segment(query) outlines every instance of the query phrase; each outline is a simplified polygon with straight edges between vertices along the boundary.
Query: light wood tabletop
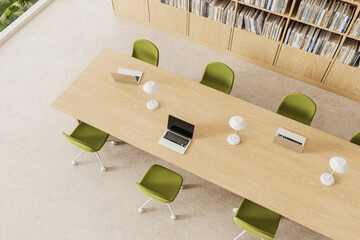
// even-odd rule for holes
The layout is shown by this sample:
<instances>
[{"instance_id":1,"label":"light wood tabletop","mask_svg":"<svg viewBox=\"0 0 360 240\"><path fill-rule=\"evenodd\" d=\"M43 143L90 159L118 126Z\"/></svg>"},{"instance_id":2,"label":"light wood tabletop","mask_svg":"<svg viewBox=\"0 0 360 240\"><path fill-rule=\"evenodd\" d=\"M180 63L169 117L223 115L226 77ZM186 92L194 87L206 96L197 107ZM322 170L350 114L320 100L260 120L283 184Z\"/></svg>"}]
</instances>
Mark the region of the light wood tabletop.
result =
<instances>
[{"instance_id":1,"label":"light wood tabletop","mask_svg":"<svg viewBox=\"0 0 360 240\"><path fill-rule=\"evenodd\" d=\"M186 78L146 63L108 48L104 48L100 53L52 105L56 109L102 130L143 150L239 195L257 203L309 228L333 239L360 239L360 147L347 141L279 115L235 97L223 93ZM184 156L157 144L166 129L169 114L194 124L195 128L194 138ZM298 153L273 143L273 139L279 126L308 138L303 153ZM336 183L330 187L324 186L320 181L320 175L325 172L332 172L328 162L332 156L343 156L351 166L346 174L335 174ZM119 67L144 71L140 85L115 82L109 72L116 72ZM242 142L236 146L228 145L227 138L233 131L229 125L229 118L238 115L247 119L247 128L238 132ZM149 80L155 80L161 88L154 96L161 106L155 111L147 110L146 103L151 97L143 91L142 85Z\"/></svg>"}]
</instances>

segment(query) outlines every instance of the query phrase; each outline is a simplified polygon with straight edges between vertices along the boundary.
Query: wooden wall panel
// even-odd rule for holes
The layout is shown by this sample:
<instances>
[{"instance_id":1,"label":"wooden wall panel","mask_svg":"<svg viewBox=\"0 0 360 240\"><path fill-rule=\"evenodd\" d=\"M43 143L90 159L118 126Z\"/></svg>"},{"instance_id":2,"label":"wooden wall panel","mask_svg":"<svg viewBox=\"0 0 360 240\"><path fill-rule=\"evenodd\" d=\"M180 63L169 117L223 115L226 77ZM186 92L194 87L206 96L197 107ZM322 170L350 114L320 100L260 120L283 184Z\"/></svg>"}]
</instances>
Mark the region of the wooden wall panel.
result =
<instances>
[{"instance_id":1,"label":"wooden wall panel","mask_svg":"<svg viewBox=\"0 0 360 240\"><path fill-rule=\"evenodd\" d=\"M231 27L228 25L191 13L190 14L190 36L194 38L210 44L224 49L228 49L229 42L231 34Z\"/></svg>"},{"instance_id":2,"label":"wooden wall panel","mask_svg":"<svg viewBox=\"0 0 360 240\"><path fill-rule=\"evenodd\" d=\"M287 45L283 45L280 52L276 65L279 68L299 76L303 77L319 82L321 81L331 61L331 60L296 48Z\"/></svg>"},{"instance_id":3,"label":"wooden wall panel","mask_svg":"<svg viewBox=\"0 0 360 240\"><path fill-rule=\"evenodd\" d=\"M272 65L274 60L280 43L276 41L266 38L262 36L251 33L241 29L235 28L234 31L231 49L231 51L238 54L266 64Z\"/></svg>"},{"instance_id":4,"label":"wooden wall panel","mask_svg":"<svg viewBox=\"0 0 360 240\"><path fill-rule=\"evenodd\" d=\"M351 94L355 95L360 96L360 69L356 67L352 67L344 64L343 63L335 62L329 72L329 73L324 82L324 84L329 86L334 87L339 90L345 91Z\"/></svg>"},{"instance_id":5,"label":"wooden wall panel","mask_svg":"<svg viewBox=\"0 0 360 240\"><path fill-rule=\"evenodd\" d=\"M113 0L113 2L114 10L122 14L123 15L138 19L142 21L149 22L149 18L147 0Z\"/></svg>"},{"instance_id":6,"label":"wooden wall panel","mask_svg":"<svg viewBox=\"0 0 360 240\"><path fill-rule=\"evenodd\" d=\"M150 21L151 23L159 26L171 31L186 35L187 29L187 16L188 12L174 7L169 6L169 5L158 2L154 0L149 0Z\"/></svg>"}]
</instances>

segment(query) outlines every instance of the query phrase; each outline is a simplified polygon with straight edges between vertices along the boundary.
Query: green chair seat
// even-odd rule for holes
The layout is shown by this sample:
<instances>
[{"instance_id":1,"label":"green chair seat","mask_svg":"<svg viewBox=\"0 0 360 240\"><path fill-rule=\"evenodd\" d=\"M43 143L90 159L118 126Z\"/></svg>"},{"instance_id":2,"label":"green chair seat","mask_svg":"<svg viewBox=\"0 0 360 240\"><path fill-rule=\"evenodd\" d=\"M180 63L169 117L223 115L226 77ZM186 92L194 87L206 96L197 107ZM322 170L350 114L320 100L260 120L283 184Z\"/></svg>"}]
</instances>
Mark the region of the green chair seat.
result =
<instances>
[{"instance_id":1,"label":"green chair seat","mask_svg":"<svg viewBox=\"0 0 360 240\"><path fill-rule=\"evenodd\" d=\"M141 40L136 40L133 45L132 56L133 57L153 65L158 66L159 60L159 53L158 49L153 43L149 41L144 39L139 39Z\"/></svg>"},{"instance_id":2,"label":"green chair seat","mask_svg":"<svg viewBox=\"0 0 360 240\"><path fill-rule=\"evenodd\" d=\"M243 199L234 218L235 223L247 232L253 234L253 235L263 239L273 239L277 230L279 223L280 219L280 215L257 204L246 199Z\"/></svg>"},{"instance_id":3,"label":"green chair seat","mask_svg":"<svg viewBox=\"0 0 360 240\"><path fill-rule=\"evenodd\" d=\"M289 118L307 125L311 125L312 120L316 112L316 104L308 97L302 94L294 93L290 94L287 94L283 99L278 108L277 113L284 116Z\"/></svg>"},{"instance_id":4,"label":"green chair seat","mask_svg":"<svg viewBox=\"0 0 360 240\"><path fill-rule=\"evenodd\" d=\"M140 191L152 198L165 203L169 203L174 201L181 188L183 180L182 176L164 167L157 165L153 165L146 173L140 182L136 184Z\"/></svg>"},{"instance_id":5,"label":"green chair seat","mask_svg":"<svg viewBox=\"0 0 360 240\"><path fill-rule=\"evenodd\" d=\"M360 131L359 131L351 138L350 142L351 142L360 146Z\"/></svg>"},{"instance_id":6,"label":"green chair seat","mask_svg":"<svg viewBox=\"0 0 360 240\"><path fill-rule=\"evenodd\" d=\"M108 138L109 134L106 133L83 122L81 122L70 135L65 134L67 133L62 132L63 135L74 145L86 151L91 152L96 152L100 150L103 146Z\"/></svg>"},{"instance_id":7,"label":"green chair seat","mask_svg":"<svg viewBox=\"0 0 360 240\"><path fill-rule=\"evenodd\" d=\"M224 63L216 62L212 62L214 63L209 63L206 67L202 78L200 82L200 83L230 95L233 85L234 79L234 74L232 70L226 65Z\"/></svg>"},{"instance_id":8,"label":"green chair seat","mask_svg":"<svg viewBox=\"0 0 360 240\"><path fill-rule=\"evenodd\" d=\"M106 133L83 122L80 122L73 132L69 135L63 132L62 133L69 141L71 143L82 150L80 154L75 157L72 162L73 165L77 165L79 163L76 161L85 151L90 152L94 152L99 161L101 165L101 170L106 172L107 168L104 165L98 153L97 153L103 146L107 140L109 134Z\"/></svg>"}]
</instances>

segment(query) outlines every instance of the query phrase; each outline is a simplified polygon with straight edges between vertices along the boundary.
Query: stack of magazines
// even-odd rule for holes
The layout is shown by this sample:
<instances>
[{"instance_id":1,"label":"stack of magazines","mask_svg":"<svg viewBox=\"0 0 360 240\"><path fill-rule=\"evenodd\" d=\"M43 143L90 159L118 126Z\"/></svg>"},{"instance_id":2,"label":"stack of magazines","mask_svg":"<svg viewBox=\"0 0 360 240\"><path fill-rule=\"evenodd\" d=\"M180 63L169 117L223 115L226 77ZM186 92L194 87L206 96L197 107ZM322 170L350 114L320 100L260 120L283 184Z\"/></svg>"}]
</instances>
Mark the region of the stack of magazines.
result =
<instances>
[{"instance_id":1,"label":"stack of magazines","mask_svg":"<svg viewBox=\"0 0 360 240\"><path fill-rule=\"evenodd\" d=\"M183 10L187 10L187 0L156 0L156 1L167 4L171 6L176 7Z\"/></svg>"},{"instance_id":2,"label":"stack of magazines","mask_svg":"<svg viewBox=\"0 0 360 240\"><path fill-rule=\"evenodd\" d=\"M217 21L227 24L231 26L233 25L233 21L235 13L235 8L236 4L234 1L228 0L191 0L190 5L190 10L191 12L208 18Z\"/></svg>"},{"instance_id":3,"label":"stack of magazines","mask_svg":"<svg viewBox=\"0 0 360 240\"><path fill-rule=\"evenodd\" d=\"M360 53L360 49L359 42L355 40L350 39L346 39L346 40L341 48L338 56L337 57L337 61L338 61L342 63L347 64L351 66L356 66L357 64L360 69L360 66L358 63L359 63Z\"/></svg>"},{"instance_id":4,"label":"stack of magazines","mask_svg":"<svg viewBox=\"0 0 360 240\"><path fill-rule=\"evenodd\" d=\"M341 39L340 35L336 34L307 25L296 22L292 22L289 27L286 35L284 41L285 44L316 54L325 57L329 58L333 58L334 55L337 49Z\"/></svg>"},{"instance_id":5,"label":"stack of magazines","mask_svg":"<svg viewBox=\"0 0 360 240\"><path fill-rule=\"evenodd\" d=\"M301 0L296 16L296 18L300 20L318 25L336 31L343 33L346 29L351 17L353 10L349 4L335 0Z\"/></svg>"},{"instance_id":6,"label":"stack of magazines","mask_svg":"<svg viewBox=\"0 0 360 240\"><path fill-rule=\"evenodd\" d=\"M281 37L281 33L284 28L286 20L284 18L256 9L246 6L241 6L237 11L236 15L236 19L235 26L239 28L243 28L248 31L278 41Z\"/></svg>"},{"instance_id":7,"label":"stack of magazines","mask_svg":"<svg viewBox=\"0 0 360 240\"><path fill-rule=\"evenodd\" d=\"M360 37L360 15L359 15L351 29L349 35L352 36L356 37Z\"/></svg>"},{"instance_id":8,"label":"stack of magazines","mask_svg":"<svg viewBox=\"0 0 360 240\"><path fill-rule=\"evenodd\" d=\"M284 14L287 7L288 1L289 0L239 0L244 3L254 5L259 7L264 8L273 12L276 12Z\"/></svg>"}]
</instances>

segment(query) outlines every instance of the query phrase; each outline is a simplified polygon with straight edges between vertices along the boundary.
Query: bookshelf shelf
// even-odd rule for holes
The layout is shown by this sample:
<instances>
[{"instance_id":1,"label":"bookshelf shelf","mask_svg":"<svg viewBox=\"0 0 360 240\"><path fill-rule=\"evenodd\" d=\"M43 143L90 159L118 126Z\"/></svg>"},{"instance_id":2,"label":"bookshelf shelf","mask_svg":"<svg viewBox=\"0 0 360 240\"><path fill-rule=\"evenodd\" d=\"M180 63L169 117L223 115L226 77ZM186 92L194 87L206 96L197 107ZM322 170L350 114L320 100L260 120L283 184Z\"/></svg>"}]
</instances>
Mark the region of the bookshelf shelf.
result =
<instances>
[{"instance_id":1,"label":"bookshelf shelf","mask_svg":"<svg viewBox=\"0 0 360 240\"><path fill-rule=\"evenodd\" d=\"M190 12L191 2L187 0L187 10L183 10L166 4L158 0L112 0L114 12L116 14L194 42L258 65L266 68L331 91L344 96L360 101L360 68L356 67L352 67L336 61L337 56L346 39L352 39L360 41L360 38L354 37L349 35L351 29L360 11L360 1L342 0L338 0L341 2L351 4L352 13L351 17L343 33L297 19L295 17L299 7L301 0L289 0L285 14L270 11L264 8L242 2L239 0L230 0L236 3L233 25L231 26ZM297 22L333 33L338 35L342 38L334 56L332 59L318 55L287 45L283 42L287 32L292 22ZM268 12L276 16L284 18L285 25L280 37L280 41L275 41L266 37L249 32L244 29L240 29L235 26L235 21L236 11L242 6L246 6L266 12Z\"/></svg>"},{"instance_id":2,"label":"bookshelf shelf","mask_svg":"<svg viewBox=\"0 0 360 240\"><path fill-rule=\"evenodd\" d=\"M349 35L345 36L347 37L358 41L360 41L360 38Z\"/></svg>"},{"instance_id":3,"label":"bookshelf shelf","mask_svg":"<svg viewBox=\"0 0 360 240\"><path fill-rule=\"evenodd\" d=\"M341 33L337 31L332 30L318 25L307 22L300 20L295 17L291 17L291 20L294 21L298 22L311 26L321 29L325 30L326 31L334 33L340 35L344 36L345 34L346 33Z\"/></svg>"},{"instance_id":4,"label":"bookshelf shelf","mask_svg":"<svg viewBox=\"0 0 360 240\"><path fill-rule=\"evenodd\" d=\"M308 51L302 50L304 49L297 48L287 44L283 43L284 46L292 48L297 50L298 51L304 52L311 55L316 56L320 58L322 58L325 60L323 61L328 61L328 60L330 61L334 58L329 58L313 53ZM334 55L335 57L335 54Z\"/></svg>"},{"instance_id":5,"label":"bookshelf shelf","mask_svg":"<svg viewBox=\"0 0 360 240\"><path fill-rule=\"evenodd\" d=\"M350 0L343 0L340 2L350 3L348 4L355 5L356 6L360 4L360 1L354 0L356 1Z\"/></svg>"},{"instance_id":6,"label":"bookshelf shelf","mask_svg":"<svg viewBox=\"0 0 360 240\"><path fill-rule=\"evenodd\" d=\"M279 41L274 40L270 38L268 38L262 35L256 34L252 32L250 32L246 30L243 28L241 29L237 27L234 27L234 31L239 31L247 33L258 37L262 39L263 40L269 40L275 43L279 43L277 44L281 43L279 39ZM250 38L250 35L246 35L249 36Z\"/></svg>"},{"instance_id":7,"label":"bookshelf shelf","mask_svg":"<svg viewBox=\"0 0 360 240\"><path fill-rule=\"evenodd\" d=\"M288 10L284 13L286 14L283 14L276 12L271 11L267 9L263 8L250 4L249 4L239 1L238 3L242 5L248 6L253 8L261 10L265 12L268 12L272 14L287 18L289 17L289 12Z\"/></svg>"}]
</instances>

